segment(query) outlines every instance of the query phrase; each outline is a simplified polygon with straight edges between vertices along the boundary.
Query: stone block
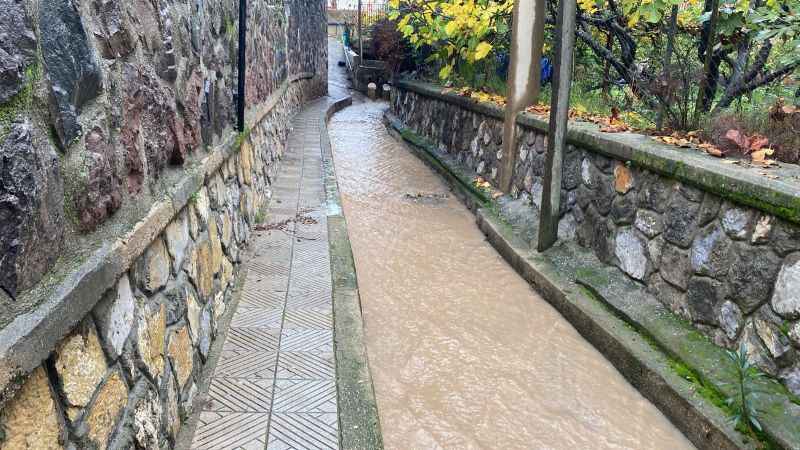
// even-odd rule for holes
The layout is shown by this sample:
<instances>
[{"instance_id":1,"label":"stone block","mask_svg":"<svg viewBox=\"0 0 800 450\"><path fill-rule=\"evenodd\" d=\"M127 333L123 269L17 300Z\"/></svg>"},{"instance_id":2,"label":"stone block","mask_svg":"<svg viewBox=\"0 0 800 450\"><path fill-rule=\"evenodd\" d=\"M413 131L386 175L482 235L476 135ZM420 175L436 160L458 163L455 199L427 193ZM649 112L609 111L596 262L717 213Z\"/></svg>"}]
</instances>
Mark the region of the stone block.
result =
<instances>
[{"instance_id":1,"label":"stone block","mask_svg":"<svg viewBox=\"0 0 800 450\"><path fill-rule=\"evenodd\" d=\"M173 91L159 82L151 66L143 65L124 64L122 70L123 79L121 85L124 89L123 93L120 140L124 150L129 192L134 193L140 192L145 181L145 173L151 182L156 180L168 164L180 165L184 163L188 149L184 139L182 118L176 112Z\"/></svg>"},{"instance_id":2,"label":"stone block","mask_svg":"<svg viewBox=\"0 0 800 450\"><path fill-rule=\"evenodd\" d=\"M193 347L188 327L182 326L171 331L169 338L168 349L171 365L174 369L181 390L190 381L193 369Z\"/></svg>"},{"instance_id":3,"label":"stone block","mask_svg":"<svg viewBox=\"0 0 800 450\"><path fill-rule=\"evenodd\" d=\"M682 290L686 290L691 274L691 267L689 253L672 245L664 245L661 256L660 268L663 279L672 285Z\"/></svg>"},{"instance_id":4,"label":"stone block","mask_svg":"<svg viewBox=\"0 0 800 450\"><path fill-rule=\"evenodd\" d=\"M778 273L781 261L768 247L758 246L753 246L743 243L737 243L734 247L733 261L728 276L728 281L731 287L730 298L739 305L747 315L769 299Z\"/></svg>"},{"instance_id":5,"label":"stone block","mask_svg":"<svg viewBox=\"0 0 800 450\"><path fill-rule=\"evenodd\" d=\"M691 266L695 273L716 278L722 278L727 274L731 263L731 242L717 225L713 225L702 231L700 235L694 240L691 250Z\"/></svg>"},{"instance_id":6,"label":"stone block","mask_svg":"<svg viewBox=\"0 0 800 450\"><path fill-rule=\"evenodd\" d=\"M239 169L240 171L240 183L252 186L253 182L253 150L251 144L245 139L240 149L239 155L240 159Z\"/></svg>"},{"instance_id":7,"label":"stone block","mask_svg":"<svg viewBox=\"0 0 800 450\"><path fill-rule=\"evenodd\" d=\"M619 263L620 269L632 278L639 281L644 281L650 268L647 243L645 239L641 238L632 228L623 228L618 231L615 241L615 254Z\"/></svg>"},{"instance_id":8,"label":"stone block","mask_svg":"<svg viewBox=\"0 0 800 450\"><path fill-rule=\"evenodd\" d=\"M136 448L150 449L160 448L160 431L162 427L162 422L163 412L160 400L157 394L145 379L140 379L134 389L134 394L137 399L133 408L132 433L138 447Z\"/></svg>"},{"instance_id":9,"label":"stone block","mask_svg":"<svg viewBox=\"0 0 800 450\"><path fill-rule=\"evenodd\" d=\"M636 218L637 210L635 195L631 194L632 195L617 195L612 202L610 214L609 216L616 225L628 225L633 223Z\"/></svg>"},{"instance_id":10,"label":"stone block","mask_svg":"<svg viewBox=\"0 0 800 450\"><path fill-rule=\"evenodd\" d=\"M756 332L772 358L780 365L784 367L791 363L794 355L789 339L776 325L767 321L759 319L754 319L753 323L755 327Z\"/></svg>"},{"instance_id":11,"label":"stone block","mask_svg":"<svg viewBox=\"0 0 800 450\"><path fill-rule=\"evenodd\" d=\"M162 304L149 303L138 308L137 333L137 343L139 355L141 359L141 364L154 380L159 377L163 372L164 368L164 350L166 330L166 307Z\"/></svg>"},{"instance_id":12,"label":"stone block","mask_svg":"<svg viewBox=\"0 0 800 450\"><path fill-rule=\"evenodd\" d=\"M665 223L665 227L664 236L665 240L681 248L689 248L693 240L698 227L698 219L700 204L691 201L687 199L682 195L673 195L668 205L667 211L664 215Z\"/></svg>"},{"instance_id":13,"label":"stone block","mask_svg":"<svg viewBox=\"0 0 800 450\"><path fill-rule=\"evenodd\" d=\"M729 340L735 341L743 326L743 315L740 308L734 303L730 301L724 301L720 307L718 315L718 322L721 328Z\"/></svg>"},{"instance_id":14,"label":"stone block","mask_svg":"<svg viewBox=\"0 0 800 450\"><path fill-rule=\"evenodd\" d=\"M737 207L730 207L723 212L721 220L722 227L727 235L736 240L743 240L748 239L752 227L753 215L752 211Z\"/></svg>"},{"instance_id":15,"label":"stone block","mask_svg":"<svg viewBox=\"0 0 800 450\"><path fill-rule=\"evenodd\" d=\"M800 318L800 253L795 253L786 257L777 279L771 302L773 310L784 318L791 319L795 319Z\"/></svg>"},{"instance_id":16,"label":"stone block","mask_svg":"<svg viewBox=\"0 0 800 450\"><path fill-rule=\"evenodd\" d=\"M686 294L665 281L660 274L653 274L648 283L648 292L655 296L657 300L674 313L687 320L691 319L687 303Z\"/></svg>"},{"instance_id":17,"label":"stone block","mask_svg":"<svg viewBox=\"0 0 800 450\"><path fill-rule=\"evenodd\" d=\"M224 257L221 240L218 231L216 216L216 214L213 214L208 223L209 242L211 246L211 269L214 274L219 273Z\"/></svg>"},{"instance_id":18,"label":"stone block","mask_svg":"<svg viewBox=\"0 0 800 450\"><path fill-rule=\"evenodd\" d=\"M755 245L761 245L768 244L772 233L773 223L775 222L775 218L771 216L762 214L758 219L754 227L753 233L751 237L751 243Z\"/></svg>"},{"instance_id":19,"label":"stone block","mask_svg":"<svg viewBox=\"0 0 800 450\"><path fill-rule=\"evenodd\" d=\"M213 283L214 277L214 269L212 263L212 248L211 243L207 240L203 240L195 245L189 261L188 273L203 302L207 302L212 298L214 291L214 287Z\"/></svg>"},{"instance_id":20,"label":"stone block","mask_svg":"<svg viewBox=\"0 0 800 450\"><path fill-rule=\"evenodd\" d=\"M115 170L115 154L102 128L96 126L86 134L84 140L85 152L75 152L68 160L66 169L71 178L67 180L81 229L85 231L91 231L95 229L117 210L122 205L122 193L121 182Z\"/></svg>"},{"instance_id":21,"label":"stone block","mask_svg":"<svg viewBox=\"0 0 800 450\"><path fill-rule=\"evenodd\" d=\"M103 58L108 59L114 59L124 57L130 54L136 46L136 41L132 38L129 25L125 19L125 12L122 8L123 2L116 0L95 0L92 4L92 8L94 22L93 33L98 44Z\"/></svg>"},{"instance_id":22,"label":"stone block","mask_svg":"<svg viewBox=\"0 0 800 450\"><path fill-rule=\"evenodd\" d=\"M662 216L655 212L645 209L637 209L634 224L636 228L646 236L651 239L663 232L664 225Z\"/></svg>"},{"instance_id":23,"label":"stone block","mask_svg":"<svg viewBox=\"0 0 800 450\"><path fill-rule=\"evenodd\" d=\"M143 255L138 258L135 264L133 275L137 285L141 290L148 294L153 294L165 286L170 277L171 263L166 245L163 240L159 237L147 248Z\"/></svg>"},{"instance_id":24,"label":"stone block","mask_svg":"<svg viewBox=\"0 0 800 450\"><path fill-rule=\"evenodd\" d=\"M752 363L756 365L769 375L776 376L778 372L778 368L774 361L768 356L768 352L764 347L762 342L757 333L752 319L749 319L744 326L740 342L745 345L748 360Z\"/></svg>"},{"instance_id":25,"label":"stone block","mask_svg":"<svg viewBox=\"0 0 800 450\"><path fill-rule=\"evenodd\" d=\"M10 449L54 450L63 448L64 422L58 410L56 400L49 384L47 375L43 367L38 367L31 374L14 397L4 407L0 413L0 428L3 432L2 448Z\"/></svg>"},{"instance_id":26,"label":"stone block","mask_svg":"<svg viewBox=\"0 0 800 450\"><path fill-rule=\"evenodd\" d=\"M119 370L113 370L101 387L84 421L88 430L87 437L100 448L106 448L109 438L114 430L128 399L128 388Z\"/></svg>"},{"instance_id":27,"label":"stone block","mask_svg":"<svg viewBox=\"0 0 800 450\"><path fill-rule=\"evenodd\" d=\"M698 219L698 223L700 226L704 226L716 219L722 204L722 200L718 196L710 194L706 194L703 198L701 205Z\"/></svg>"},{"instance_id":28,"label":"stone block","mask_svg":"<svg viewBox=\"0 0 800 450\"><path fill-rule=\"evenodd\" d=\"M63 244L64 221L63 186L59 160L55 150L44 135L29 122L11 124L8 133L0 138L0 289L5 290L12 298L35 285L56 262Z\"/></svg>"},{"instance_id":29,"label":"stone block","mask_svg":"<svg viewBox=\"0 0 800 450\"><path fill-rule=\"evenodd\" d=\"M800 227L781 220L777 220L773 227L771 236L772 244L778 254L783 256L796 251L800 251Z\"/></svg>"},{"instance_id":30,"label":"stone block","mask_svg":"<svg viewBox=\"0 0 800 450\"><path fill-rule=\"evenodd\" d=\"M168 252L172 258L172 266L174 274L178 274L182 266L185 256L186 249L190 241L189 226L185 210L176 216L174 220L168 224L165 230L165 235Z\"/></svg>"},{"instance_id":31,"label":"stone block","mask_svg":"<svg viewBox=\"0 0 800 450\"><path fill-rule=\"evenodd\" d=\"M201 231L207 228L210 215L210 205L207 187L202 187L197 193L194 199L194 203L195 211L199 220L200 228Z\"/></svg>"},{"instance_id":32,"label":"stone block","mask_svg":"<svg viewBox=\"0 0 800 450\"><path fill-rule=\"evenodd\" d=\"M614 170L614 185L616 192L623 195L628 193L634 186L634 179L632 171L623 163L616 163Z\"/></svg>"},{"instance_id":33,"label":"stone block","mask_svg":"<svg viewBox=\"0 0 800 450\"><path fill-rule=\"evenodd\" d=\"M687 303L690 314L694 322L709 325L718 325L717 316L718 305L721 305L725 296L724 287L721 283L710 278L700 277L692 277L687 286Z\"/></svg>"},{"instance_id":34,"label":"stone block","mask_svg":"<svg viewBox=\"0 0 800 450\"><path fill-rule=\"evenodd\" d=\"M68 411L73 419L78 410L89 404L96 389L104 377L107 370L106 360L91 318L87 318L82 322L67 336L58 344L54 352L54 364L63 398L69 407Z\"/></svg>"},{"instance_id":35,"label":"stone block","mask_svg":"<svg viewBox=\"0 0 800 450\"><path fill-rule=\"evenodd\" d=\"M674 189L674 182L656 175L651 174L643 181L638 194L639 206L661 213L665 211L668 205L670 197Z\"/></svg>"},{"instance_id":36,"label":"stone block","mask_svg":"<svg viewBox=\"0 0 800 450\"><path fill-rule=\"evenodd\" d=\"M193 343L197 345L199 341L200 333L200 325L203 306L198 301L195 294L191 290L187 290L187 296L186 300L187 306L187 320Z\"/></svg>"},{"instance_id":37,"label":"stone block","mask_svg":"<svg viewBox=\"0 0 800 450\"><path fill-rule=\"evenodd\" d=\"M103 299L95 308L93 313L104 345L110 355L115 358L120 356L133 327L135 316L135 299L130 284L128 275L124 274L113 288L106 293Z\"/></svg>"},{"instance_id":38,"label":"stone block","mask_svg":"<svg viewBox=\"0 0 800 450\"><path fill-rule=\"evenodd\" d=\"M6 103L21 91L27 82L32 81L26 79L25 70L35 60L36 48L36 37L31 19L25 10L25 3L18 0L0 0L0 7L4 13L0 17L0 36L6 36L0 43L0 104Z\"/></svg>"},{"instance_id":39,"label":"stone block","mask_svg":"<svg viewBox=\"0 0 800 450\"><path fill-rule=\"evenodd\" d=\"M69 146L82 132L78 119L81 109L86 103L98 96L102 88L102 75L89 42L78 10L74 2L67 0L43 0L38 8L39 14L39 24L41 39L41 50L47 77L51 88L50 103L51 114L55 121L55 129L60 139L62 148Z\"/></svg>"}]
</instances>

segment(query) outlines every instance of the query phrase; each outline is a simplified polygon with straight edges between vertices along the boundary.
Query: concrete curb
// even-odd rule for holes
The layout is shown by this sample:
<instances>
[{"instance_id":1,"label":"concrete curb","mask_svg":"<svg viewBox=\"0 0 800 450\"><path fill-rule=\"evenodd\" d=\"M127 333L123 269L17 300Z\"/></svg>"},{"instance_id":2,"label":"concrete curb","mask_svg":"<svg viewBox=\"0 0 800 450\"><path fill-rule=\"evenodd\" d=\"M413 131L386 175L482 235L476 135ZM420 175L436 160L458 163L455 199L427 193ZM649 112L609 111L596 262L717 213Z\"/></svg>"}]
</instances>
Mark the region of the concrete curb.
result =
<instances>
[{"instance_id":1,"label":"concrete curb","mask_svg":"<svg viewBox=\"0 0 800 450\"><path fill-rule=\"evenodd\" d=\"M383 443L377 406L364 338L364 326L357 280L352 252L338 187L327 124L332 115L352 103L351 96L331 103L322 120L320 137L323 155L326 197L328 208L327 217L333 286L334 324L334 342L336 366L336 381L338 396L340 448L344 450L357 449L381 450Z\"/></svg>"},{"instance_id":2,"label":"concrete curb","mask_svg":"<svg viewBox=\"0 0 800 450\"><path fill-rule=\"evenodd\" d=\"M395 136L406 142L412 151L438 172L475 214L478 226L498 253L562 315L589 342L646 398L651 402L699 449L726 449L755 448L752 443L745 443L741 434L735 431L722 411L694 392L691 385L683 379L670 367L668 356L655 348L632 327L608 309L606 305L582 293L579 285L572 280L565 279L545 257L529 257L530 249L513 235L511 231L485 207L472 190L465 188L458 178L435 154L428 146L420 146L407 138L414 133L404 127L388 113L387 122Z\"/></svg>"}]
</instances>

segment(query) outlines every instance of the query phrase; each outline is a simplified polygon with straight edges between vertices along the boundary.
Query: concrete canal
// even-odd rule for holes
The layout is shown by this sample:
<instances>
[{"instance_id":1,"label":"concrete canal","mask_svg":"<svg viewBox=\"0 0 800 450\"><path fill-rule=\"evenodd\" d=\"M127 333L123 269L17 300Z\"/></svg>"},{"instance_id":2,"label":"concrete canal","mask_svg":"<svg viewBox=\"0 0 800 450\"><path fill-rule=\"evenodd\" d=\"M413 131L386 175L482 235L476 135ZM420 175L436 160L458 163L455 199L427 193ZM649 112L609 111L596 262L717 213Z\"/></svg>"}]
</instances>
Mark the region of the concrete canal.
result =
<instances>
[{"instance_id":1,"label":"concrete canal","mask_svg":"<svg viewBox=\"0 0 800 450\"><path fill-rule=\"evenodd\" d=\"M451 194L437 175L388 134L381 120L387 104L356 99L353 106L335 115L330 125L335 164L354 254L363 307L366 340L385 444L391 449L476 448L515 449L530 448L595 449L604 448L659 449L691 448L691 444L659 411L642 396L496 253L476 226L472 214Z\"/></svg>"}]
</instances>

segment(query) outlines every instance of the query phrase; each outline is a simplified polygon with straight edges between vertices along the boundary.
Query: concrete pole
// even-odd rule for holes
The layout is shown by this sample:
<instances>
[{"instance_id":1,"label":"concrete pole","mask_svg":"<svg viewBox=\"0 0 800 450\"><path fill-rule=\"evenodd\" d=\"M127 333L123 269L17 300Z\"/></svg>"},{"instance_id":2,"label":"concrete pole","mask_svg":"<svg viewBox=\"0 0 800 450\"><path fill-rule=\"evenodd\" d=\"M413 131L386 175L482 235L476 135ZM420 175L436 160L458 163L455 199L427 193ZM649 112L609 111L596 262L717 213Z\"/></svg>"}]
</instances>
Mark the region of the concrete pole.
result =
<instances>
[{"instance_id":1,"label":"concrete pole","mask_svg":"<svg viewBox=\"0 0 800 450\"><path fill-rule=\"evenodd\" d=\"M357 22L359 41L359 53L360 61L364 61L363 42L362 17L362 0L358 0L357 15L358 13Z\"/></svg>"},{"instance_id":2,"label":"concrete pole","mask_svg":"<svg viewBox=\"0 0 800 450\"><path fill-rule=\"evenodd\" d=\"M516 0L514 6L512 28L512 41L508 79L508 91L504 125L503 144L503 158L500 163L500 176L498 184L500 189L508 194L511 190L513 175L517 157L515 133L517 114L533 103L538 99L540 84L540 63L543 45L545 14L545 0Z\"/></svg>"},{"instance_id":3,"label":"concrete pole","mask_svg":"<svg viewBox=\"0 0 800 450\"><path fill-rule=\"evenodd\" d=\"M560 0L558 20L556 28L560 33L556 44L553 86L549 124L548 143L540 217L538 248L540 252L548 249L557 241L560 216L560 202L563 154L566 146L566 141L573 62L573 55L575 40L576 0Z\"/></svg>"}]
</instances>

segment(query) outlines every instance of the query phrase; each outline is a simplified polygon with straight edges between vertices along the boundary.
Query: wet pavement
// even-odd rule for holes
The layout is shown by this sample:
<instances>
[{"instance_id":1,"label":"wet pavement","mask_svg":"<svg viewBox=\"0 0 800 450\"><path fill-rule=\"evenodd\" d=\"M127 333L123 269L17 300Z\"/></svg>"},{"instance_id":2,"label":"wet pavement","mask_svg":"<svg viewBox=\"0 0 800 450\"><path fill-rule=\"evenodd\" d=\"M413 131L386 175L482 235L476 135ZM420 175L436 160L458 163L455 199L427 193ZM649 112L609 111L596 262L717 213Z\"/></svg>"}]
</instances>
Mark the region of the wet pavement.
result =
<instances>
[{"instance_id":1,"label":"wet pavement","mask_svg":"<svg viewBox=\"0 0 800 450\"><path fill-rule=\"evenodd\" d=\"M320 119L328 104L328 99L321 99L306 106L293 120L293 127L270 205L267 224L255 233L246 262L247 271L237 308L232 318L208 391L206 405L200 413L191 448L207 450L218 449L338 449L338 424L333 345L332 286L327 231L320 134Z\"/></svg>"},{"instance_id":2,"label":"wet pavement","mask_svg":"<svg viewBox=\"0 0 800 450\"><path fill-rule=\"evenodd\" d=\"M335 114L329 126L338 180L355 259L365 325L366 343L375 387L384 441L388 449L535 449L548 448L571 449L673 449L693 447L659 411L642 396L496 253L476 226L474 216L450 193L442 181L426 166L387 133L381 118L388 104L357 98L353 106Z\"/></svg>"}]
</instances>

